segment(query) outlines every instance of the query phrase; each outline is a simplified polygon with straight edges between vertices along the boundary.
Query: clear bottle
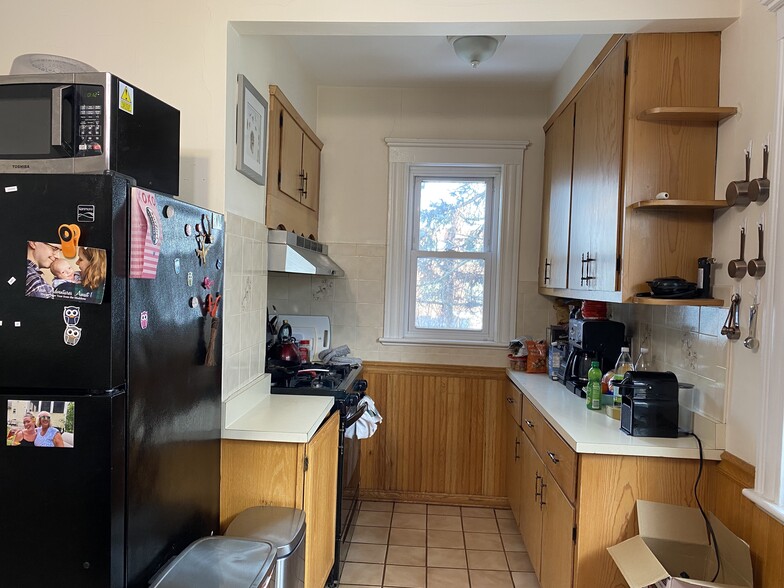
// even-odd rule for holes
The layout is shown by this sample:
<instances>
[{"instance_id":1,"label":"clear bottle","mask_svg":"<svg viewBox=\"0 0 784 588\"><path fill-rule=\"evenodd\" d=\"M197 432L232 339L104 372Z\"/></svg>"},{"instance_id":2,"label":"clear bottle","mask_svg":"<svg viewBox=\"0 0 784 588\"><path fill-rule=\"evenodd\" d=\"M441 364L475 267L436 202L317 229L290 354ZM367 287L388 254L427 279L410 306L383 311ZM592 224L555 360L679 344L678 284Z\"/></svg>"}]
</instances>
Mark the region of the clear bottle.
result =
<instances>
[{"instance_id":1,"label":"clear bottle","mask_svg":"<svg viewBox=\"0 0 784 588\"><path fill-rule=\"evenodd\" d=\"M635 371L650 371L650 366L648 356L649 349L644 347L640 347L640 352L634 367Z\"/></svg>"},{"instance_id":2,"label":"clear bottle","mask_svg":"<svg viewBox=\"0 0 784 588\"><path fill-rule=\"evenodd\" d=\"M599 410L601 407L601 383L602 375L598 361L591 361L591 367L588 372L588 382L586 388L586 405L588 409L595 410Z\"/></svg>"},{"instance_id":3,"label":"clear bottle","mask_svg":"<svg viewBox=\"0 0 784 588\"><path fill-rule=\"evenodd\" d=\"M635 370L635 368L630 355L628 346L621 347L621 352L616 362L614 370L615 374L610 383L613 395L613 403L616 407L621 405L621 392L619 388L613 384L619 383L624 379L626 372Z\"/></svg>"}]
</instances>

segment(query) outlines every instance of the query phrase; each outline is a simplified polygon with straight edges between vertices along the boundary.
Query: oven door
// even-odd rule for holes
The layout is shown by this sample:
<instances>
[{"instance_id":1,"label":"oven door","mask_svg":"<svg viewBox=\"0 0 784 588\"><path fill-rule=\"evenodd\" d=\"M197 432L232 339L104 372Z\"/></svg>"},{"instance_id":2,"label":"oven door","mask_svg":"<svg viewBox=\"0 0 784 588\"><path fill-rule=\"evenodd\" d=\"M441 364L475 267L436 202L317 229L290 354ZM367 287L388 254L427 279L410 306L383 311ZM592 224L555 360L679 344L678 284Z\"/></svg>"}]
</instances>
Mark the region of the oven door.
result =
<instances>
[{"instance_id":1,"label":"oven door","mask_svg":"<svg viewBox=\"0 0 784 588\"><path fill-rule=\"evenodd\" d=\"M356 512L359 497L360 479L360 440L349 438L344 435L343 440L342 480L341 493L340 523L341 540L346 542L349 526ZM357 421L364 413L367 407L363 404L348 409L346 416L345 429L347 429Z\"/></svg>"}]
</instances>

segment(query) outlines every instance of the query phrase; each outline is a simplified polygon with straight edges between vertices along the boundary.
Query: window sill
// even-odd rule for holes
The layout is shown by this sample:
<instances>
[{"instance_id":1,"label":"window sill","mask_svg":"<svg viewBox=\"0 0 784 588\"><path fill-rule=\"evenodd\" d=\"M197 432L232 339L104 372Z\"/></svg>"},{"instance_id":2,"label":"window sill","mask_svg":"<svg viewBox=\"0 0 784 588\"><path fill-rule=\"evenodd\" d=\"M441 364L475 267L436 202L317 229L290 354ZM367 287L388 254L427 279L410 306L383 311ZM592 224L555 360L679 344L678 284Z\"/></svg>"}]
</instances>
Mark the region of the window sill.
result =
<instances>
[{"instance_id":1,"label":"window sill","mask_svg":"<svg viewBox=\"0 0 784 588\"><path fill-rule=\"evenodd\" d=\"M383 345L400 346L419 346L426 345L431 346L454 347L471 347L488 348L507 349L509 344L492 341L453 340L430 339L400 338L388 338L382 337L377 340Z\"/></svg>"},{"instance_id":2,"label":"window sill","mask_svg":"<svg viewBox=\"0 0 784 588\"><path fill-rule=\"evenodd\" d=\"M770 501L753 489L743 489L742 494L758 506L762 510L769 515L784 525L784 507Z\"/></svg>"}]
</instances>

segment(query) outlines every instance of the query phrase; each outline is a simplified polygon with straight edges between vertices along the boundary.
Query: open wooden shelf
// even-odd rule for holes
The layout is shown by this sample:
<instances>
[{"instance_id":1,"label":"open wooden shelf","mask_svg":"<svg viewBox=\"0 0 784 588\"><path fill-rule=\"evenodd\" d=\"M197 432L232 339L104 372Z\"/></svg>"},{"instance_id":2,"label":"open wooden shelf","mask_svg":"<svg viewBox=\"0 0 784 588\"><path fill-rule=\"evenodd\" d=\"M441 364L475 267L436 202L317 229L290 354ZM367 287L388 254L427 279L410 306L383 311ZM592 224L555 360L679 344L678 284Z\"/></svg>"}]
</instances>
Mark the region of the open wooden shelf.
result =
<instances>
[{"instance_id":1,"label":"open wooden shelf","mask_svg":"<svg viewBox=\"0 0 784 588\"><path fill-rule=\"evenodd\" d=\"M675 199L657 200L653 199L651 200L645 200L634 203L628 206L629 209L634 210L642 209L653 210L685 211L696 210L708 210L713 211L723 209L729 206L727 202L723 200L695 200Z\"/></svg>"},{"instance_id":2,"label":"open wooden shelf","mask_svg":"<svg viewBox=\"0 0 784 588\"><path fill-rule=\"evenodd\" d=\"M638 119L645 121L676 122L718 122L737 113L737 107L655 107L644 110L638 114Z\"/></svg>"},{"instance_id":3,"label":"open wooden shelf","mask_svg":"<svg viewBox=\"0 0 784 588\"><path fill-rule=\"evenodd\" d=\"M682 299L668 299L633 296L632 299L633 303L638 304L650 305L669 306L706 306L719 307L724 306L724 301L720 299L706 298Z\"/></svg>"}]
</instances>

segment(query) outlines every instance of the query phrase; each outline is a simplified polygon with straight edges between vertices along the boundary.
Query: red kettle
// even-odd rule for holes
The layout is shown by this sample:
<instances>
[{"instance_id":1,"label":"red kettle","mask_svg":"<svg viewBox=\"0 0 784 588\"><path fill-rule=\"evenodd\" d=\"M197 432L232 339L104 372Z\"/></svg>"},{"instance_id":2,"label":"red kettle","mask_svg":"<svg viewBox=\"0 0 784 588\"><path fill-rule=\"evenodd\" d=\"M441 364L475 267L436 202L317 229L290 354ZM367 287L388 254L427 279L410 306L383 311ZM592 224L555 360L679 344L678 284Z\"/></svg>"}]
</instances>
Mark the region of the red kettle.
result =
<instances>
[{"instance_id":1,"label":"red kettle","mask_svg":"<svg viewBox=\"0 0 784 588\"><path fill-rule=\"evenodd\" d=\"M269 354L269 358L290 362L297 365L301 363L299 348L292 334L292 327L285 319L278 331L277 340L270 350Z\"/></svg>"}]
</instances>

